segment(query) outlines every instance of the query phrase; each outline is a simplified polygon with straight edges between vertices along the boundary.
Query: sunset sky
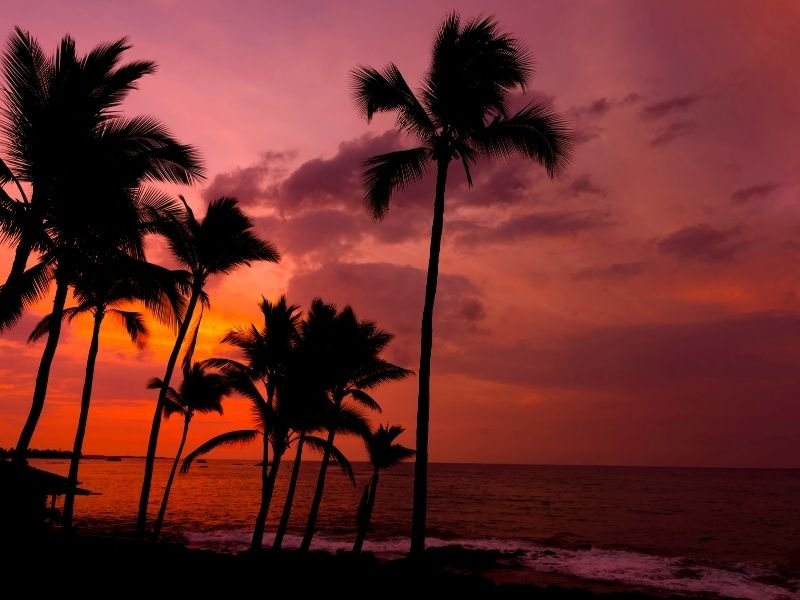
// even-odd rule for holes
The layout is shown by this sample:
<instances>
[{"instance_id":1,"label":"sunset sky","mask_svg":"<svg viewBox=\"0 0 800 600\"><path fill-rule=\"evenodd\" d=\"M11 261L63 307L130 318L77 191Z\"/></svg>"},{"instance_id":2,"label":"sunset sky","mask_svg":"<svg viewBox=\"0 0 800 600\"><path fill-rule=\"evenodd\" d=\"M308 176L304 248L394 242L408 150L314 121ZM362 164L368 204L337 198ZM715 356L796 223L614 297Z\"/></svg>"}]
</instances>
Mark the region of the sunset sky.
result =
<instances>
[{"instance_id":1,"label":"sunset sky","mask_svg":"<svg viewBox=\"0 0 800 600\"><path fill-rule=\"evenodd\" d=\"M571 169L555 182L529 162L481 162L473 171L475 186L470 190L455 166L450 182L435 329L432 390L431 460L437 461L663 465L800 466L800 80L795 62L800 54L800 3L788 1L555 1L459 2L463 17L492 14L531 49L538 65L530 95L547 96L571 120L579 139ZM388 358L415 370L433 196L431 178L395 199L385 222L372 222L359 199L360 160L408 143L391 132L392 118L361 121L350 98L348 72L359 63L381 67L393 60L414 86L427 66L433 34L452 3L303 2L273 6L258 1L40 2L5 1L0 19L0 33L5 41L15 24L31 31L49 52L69 32L84 53L97 43L128 35L133 46L126 58L149 58L160 65L124 105L130 114L151 113L166 122L178 138L201 149L210 172L206 185L183 191L200 214L209 198L235 195L255 219L259 233L276 244L285 257L279 265L256 266L210 284L212 311L205 316L197 358L230 354L218 341L229 328L257 320L259 298L283 294L305 308L314 296L354 309L396 335ZM148 377L161 376L172 339L158 328L144 351L138 352L111 323L105 326L85 450L90 453L144 454L155 395L143 387ZM91 324L77 321L65 329L34 447L71 448ZM45 303L0 338L0 446L13 446L26 415L42 344L26 344L27 333L48 309ZM385 421L406 425L405 444L414 445L416 378L377 390ZM230 399L223 418L201 416L193 422L189 447L227 429L249 426L246 401ZM180 432L177 421L163 428L160 455L171 454ZM10 266L10 248L1 249L2 279ZM364 456L358 441L341 444L356 458ZM218 456L257 455L253 448L220 452ZM157 261L166 256L154 245L149 256Z\"/></svg>"}]
</instances>

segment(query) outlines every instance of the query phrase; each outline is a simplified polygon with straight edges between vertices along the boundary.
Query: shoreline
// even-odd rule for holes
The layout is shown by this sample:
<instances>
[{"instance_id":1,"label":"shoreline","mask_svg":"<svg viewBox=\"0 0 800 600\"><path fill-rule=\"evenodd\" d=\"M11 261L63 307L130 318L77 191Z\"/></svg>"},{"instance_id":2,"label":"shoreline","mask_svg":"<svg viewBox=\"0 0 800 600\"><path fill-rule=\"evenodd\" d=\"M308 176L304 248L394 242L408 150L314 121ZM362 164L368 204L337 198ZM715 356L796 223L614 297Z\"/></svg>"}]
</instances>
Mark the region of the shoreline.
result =
<instances>
[{"instance_id":1,"label":"shoreline","mask_svg":"<svg viewBox=\"0 0 800 600\"><path fill-rule=\"evenodd\" d=\"M291 590L297 585L302 597L311 592L344 593L351 597L406 597L410 594L434 592L485 598L600 599L622 598L632 600L725 598L715 594L681 594L616 582L606 582L565 575L536 572L517 563L506 553L468 549L456 545L429 549L423 561L414 561L408 558L382 559L369 552L357 556L344 552L332 553L320 550L305 553L295 550L244 552L233 554L191 548L175 541L154 543L136 541L127 535L81 532L71 541L49 534L38 546L28 542L12 549L5 543L5 565L35 565L52 576L36 582L41 591L49 590L85 592L88 588L108 591L108 585L123 586L126 592L155 585L160 590L174 586L176 591L249 590L260 582L270 582L265 589ZM74 582L66 576L80 565L91 565L95 577ZM30 568L13 571L14 576L31 577Z\"/></svg>"}]
</instances>

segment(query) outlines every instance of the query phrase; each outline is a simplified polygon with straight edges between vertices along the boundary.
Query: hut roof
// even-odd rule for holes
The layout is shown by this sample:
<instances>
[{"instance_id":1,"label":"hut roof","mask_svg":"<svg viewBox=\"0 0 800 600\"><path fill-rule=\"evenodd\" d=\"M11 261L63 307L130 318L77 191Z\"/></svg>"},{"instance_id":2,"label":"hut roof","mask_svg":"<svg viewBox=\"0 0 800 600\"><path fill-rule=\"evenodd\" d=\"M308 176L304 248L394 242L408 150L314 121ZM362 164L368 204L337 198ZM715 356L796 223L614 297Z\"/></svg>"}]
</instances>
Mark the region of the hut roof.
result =
<instances>
[{"instance_id":1,"label":"hut roof","mask_svg":"<svg viewBox=\"0 0 800 600\"><path fill-rule=\"evenodd\" d=\"M22 466L14 465L9 461L2 460L0 464L0 481L4 489L15 489L24 488L48 495L63 495L73 487L75 495L90 495L90 491L71 485L67 477L27 465Z\"/></svg>"}]
</instances>

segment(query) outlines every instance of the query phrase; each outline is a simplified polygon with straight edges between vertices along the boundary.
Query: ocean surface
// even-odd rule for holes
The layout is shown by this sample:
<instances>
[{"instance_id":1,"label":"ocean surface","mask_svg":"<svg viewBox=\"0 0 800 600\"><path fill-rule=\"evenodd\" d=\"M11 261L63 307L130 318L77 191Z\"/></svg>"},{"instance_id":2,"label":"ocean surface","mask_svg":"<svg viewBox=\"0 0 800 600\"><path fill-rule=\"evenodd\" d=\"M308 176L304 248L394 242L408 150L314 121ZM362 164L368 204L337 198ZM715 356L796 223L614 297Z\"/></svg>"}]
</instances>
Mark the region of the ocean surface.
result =
<instances>
[{"instance_id":1,"label":"ocean surface","mask_svg":"<svg viewBox=\"0 0 800 600\"><path fill-rule=\"evenodd\" d=\"M800 470L775 470L437 464L430 466L429 546L456 544L468 547L516 552L523 567L541 572L652 587L677 592L705 593L749 599L800 599ZM246 549L258 505L260 477L254 460L209 460L176 479L163 532L168 537L185 541L190 546L232 552ZM99 529L130 529L134 521L143 466L142 459L125 458L121 461L85 460L81 467L81 485L99 494L77 499L77 522ZM414 467L407 463L381 476L372 527L365 549L387 556L407 552ZM350 548L354 538L356 508L369 472L366 464L354 464L358 481L355 487L334 467L329 472L314 548L333 551ZM299 545L319 463L304 462L286 547ZM291 465L284 462L269 517L265 544L269 544L280 514ZM151 513L155 514L170 461L158 460ZM35 460L36 466L65 474L69 463L65 460Z\"/></svg>"}]
</instances>

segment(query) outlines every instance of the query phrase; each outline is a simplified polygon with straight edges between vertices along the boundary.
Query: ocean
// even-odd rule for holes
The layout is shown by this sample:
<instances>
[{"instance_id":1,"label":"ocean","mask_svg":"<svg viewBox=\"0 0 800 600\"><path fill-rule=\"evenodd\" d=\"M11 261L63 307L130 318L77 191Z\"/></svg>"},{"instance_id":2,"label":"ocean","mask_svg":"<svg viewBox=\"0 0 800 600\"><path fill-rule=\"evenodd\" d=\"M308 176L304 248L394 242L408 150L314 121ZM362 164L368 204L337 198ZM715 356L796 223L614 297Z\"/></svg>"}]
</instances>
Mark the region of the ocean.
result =
<instances>
[{"instance_id":1,"label":"ocean","mask_svg":"<svg viewBox=\"0 0 800 600\"><path fill-rule=\"evenodd\" d=\"M430 465L429 546L451 545L515 552L524 568L546 573L652 587L671 592L705 593L756 600L800 598L800 470L444 464ZM260 477L254 460L209 460L176 479L163 534L192 546L234 553L247 547L258 506ZM95 459L82 462L81 484L98 494L76 500L77 523L101 530L132 529L144 461L127 457L119 462ZM381 476L372 527L365 549L389 557L408 551L414 467L406 463ZM330 469L313 547L331 551L352 547L356 508L369 473L368 465L355 463L358 484L354 487L336 468ZM297 546L303 530L319 463L303 463L286 547ZM263 541L268 545L280 515L291 464L283 463ZM167 460L158 460L151 513L155 515L169 464ZM65 474L69 463L65 460L34 460L34 466Z\"/></svg>"}]
</instances>

